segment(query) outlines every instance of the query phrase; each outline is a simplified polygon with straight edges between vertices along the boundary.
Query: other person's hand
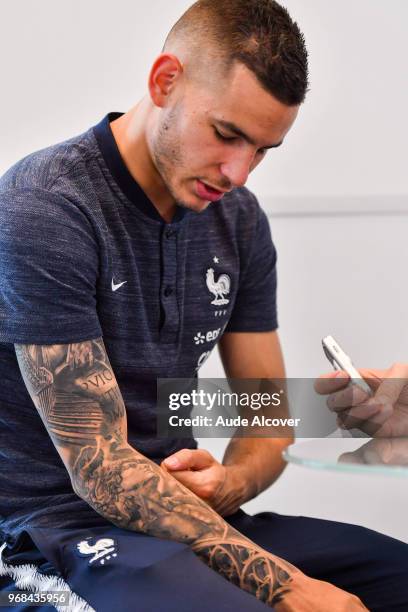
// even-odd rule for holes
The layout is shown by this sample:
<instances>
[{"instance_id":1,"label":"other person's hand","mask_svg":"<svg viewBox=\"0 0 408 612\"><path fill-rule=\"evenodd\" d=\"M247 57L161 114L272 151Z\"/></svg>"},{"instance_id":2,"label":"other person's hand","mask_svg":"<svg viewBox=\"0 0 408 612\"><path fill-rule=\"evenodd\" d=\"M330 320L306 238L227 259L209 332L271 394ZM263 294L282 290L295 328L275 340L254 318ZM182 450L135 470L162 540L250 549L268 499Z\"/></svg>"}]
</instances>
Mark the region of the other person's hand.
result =
<instances>
[{"instance_id":1,"label":"other person's hand","mask_svg":"<svg viewBox=\"0 0 408 612\"><path fill-rule=\"evenodd\" d=\"M211 506L217 512L222 516L229 516L238 510L244 498L244 483L240 480L238 472L233 466L225 466L220 463L205 449L183 449L166 458L161 464L161 467L167 470L172 476Z\"/></svg>"},{"instance_id":2,"label":"other person's hand","mask_svg":"<svg viewBox=\"0 0 408 612\"><path fill-rule=\"evenodd\" d=\"M338 463L346 463L370 465L375 465L394 466L401 467L408 466L408 437L393 438L378 438L370 440L359 448L352 452L347 452L340 455L338 459Z\"/></svg>"},{"instance_id":3,"label":"other person's hand","mask_svg":"<svg viewBox=\"0 0 408 612\"><path fill-rule=\"evenodd\" d=\"M345 429L357 428L373 437L397 437L408 436L408 364L395 364L386 370L362 369L358 371L366 381L373 391L373 397L369 398L365 392L355 385L349 385L350 380L346 372L332 372L319 377L315 382L315 389L319 394L328 395L327 404L330 410L337 413L337 421L339 426Z\"/></svg>"}]
</instances>

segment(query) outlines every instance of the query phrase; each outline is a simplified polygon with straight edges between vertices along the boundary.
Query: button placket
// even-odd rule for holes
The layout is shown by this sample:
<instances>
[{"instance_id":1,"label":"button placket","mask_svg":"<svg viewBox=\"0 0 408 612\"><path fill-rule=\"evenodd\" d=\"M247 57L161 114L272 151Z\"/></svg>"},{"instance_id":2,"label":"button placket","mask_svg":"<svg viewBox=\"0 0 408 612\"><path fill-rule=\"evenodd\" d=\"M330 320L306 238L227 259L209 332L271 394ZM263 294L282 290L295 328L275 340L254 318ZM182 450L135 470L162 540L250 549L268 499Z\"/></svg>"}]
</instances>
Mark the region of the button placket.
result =
<instances>
[{"instance_id":1,"label":"button placket","mask_svg":"<svg viewBox=\"0 0 408 612\"><path fill-rule=\"evenodd\" d=\"M165 317L163 326L160 332L160 340L167 343L176 342L180 323L179 312L176 293L177 281L177 229L168 226L163 230L161 243L162 251L162 263L163 261L161 284L161 304L164 311Z\"/></svg>"}]
</instances>

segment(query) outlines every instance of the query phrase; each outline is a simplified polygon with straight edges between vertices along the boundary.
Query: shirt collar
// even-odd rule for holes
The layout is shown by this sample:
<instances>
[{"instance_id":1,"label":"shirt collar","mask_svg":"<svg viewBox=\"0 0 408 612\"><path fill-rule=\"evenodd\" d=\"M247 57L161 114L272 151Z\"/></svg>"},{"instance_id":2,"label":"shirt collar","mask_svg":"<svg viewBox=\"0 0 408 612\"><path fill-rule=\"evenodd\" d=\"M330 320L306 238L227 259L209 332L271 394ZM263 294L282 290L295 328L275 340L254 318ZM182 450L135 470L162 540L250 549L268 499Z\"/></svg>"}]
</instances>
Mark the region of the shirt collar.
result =
<instances>
[{"instance_id":1,"label":"shirt collar","mask_svg":"<svg viewBox=\"0 0 408 612\"><path fill-rule=\"evenodd\" d=\"M93 127L93 131L106 164L112 175L127 198L144 214L157 221L165 222L154 205L130 173L120 153L111 129L110 123L124 114L121 112L110 112L96 125ZM191 211L178 205L171 223L176 223L182 221L186 215Z\"/></svg>"}]
</instances>

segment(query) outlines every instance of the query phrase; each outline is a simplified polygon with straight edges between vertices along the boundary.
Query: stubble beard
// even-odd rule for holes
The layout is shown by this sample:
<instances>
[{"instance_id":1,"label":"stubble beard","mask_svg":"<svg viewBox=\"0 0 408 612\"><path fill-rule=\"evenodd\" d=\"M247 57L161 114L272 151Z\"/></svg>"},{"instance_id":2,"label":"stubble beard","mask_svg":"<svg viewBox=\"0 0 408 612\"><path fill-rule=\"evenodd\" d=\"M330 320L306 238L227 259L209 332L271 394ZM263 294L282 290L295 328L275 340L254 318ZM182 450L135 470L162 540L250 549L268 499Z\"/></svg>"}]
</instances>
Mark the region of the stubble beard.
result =
<instances>
[{"instance_id":1,"label":"stubble beard","mask_svg":"<svg viewBox=\"0 0 408 612\"><path fill-rule=\"evenodd\" d=\"M172 177L182 175L182 171L185 166L184 161L181 144L176 133L177 119L179 111L175 107L169 114L159 127L152 149L152 157L154 164L171 196L174 198L176 204L181 207L195 212L192 204L182 199L181 195L173 185Z\"/></svg>"}]
</instances>

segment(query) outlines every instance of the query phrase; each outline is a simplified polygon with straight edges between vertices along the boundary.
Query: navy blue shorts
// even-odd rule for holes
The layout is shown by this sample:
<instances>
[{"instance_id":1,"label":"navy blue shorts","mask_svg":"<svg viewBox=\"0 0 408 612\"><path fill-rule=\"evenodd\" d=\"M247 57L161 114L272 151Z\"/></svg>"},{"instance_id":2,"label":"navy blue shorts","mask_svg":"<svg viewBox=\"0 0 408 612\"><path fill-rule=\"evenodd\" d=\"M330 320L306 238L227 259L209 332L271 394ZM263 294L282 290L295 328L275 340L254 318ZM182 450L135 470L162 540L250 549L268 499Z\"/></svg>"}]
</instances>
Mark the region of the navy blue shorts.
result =
<instances>
[{"instance_id":1,"label":"navy blue shorts","mask_svg":"<svg viewBox=\"0 0 408 612\"><path fill-rule=\"evenodd\" d=\"M271 609L211 570L185 545L109 526L81 529L26 528L18 537L4 545L0 567L0 589L11 592L17 589L40 591L71 591L71 606L59 608L68 612L91 612L110 612L115 609L124 612L209 612L253 612ZM241 510L227 519L230 524L264 548L293 563L309 576L329 582L359 596L371 612L408 611L408 545L402 542L368 529L348 524L302 517L285 516L267 512L251 516ZM23 606L10 610L32 610L47 612L52 608Z\"/></svg>"}]
</instances>

